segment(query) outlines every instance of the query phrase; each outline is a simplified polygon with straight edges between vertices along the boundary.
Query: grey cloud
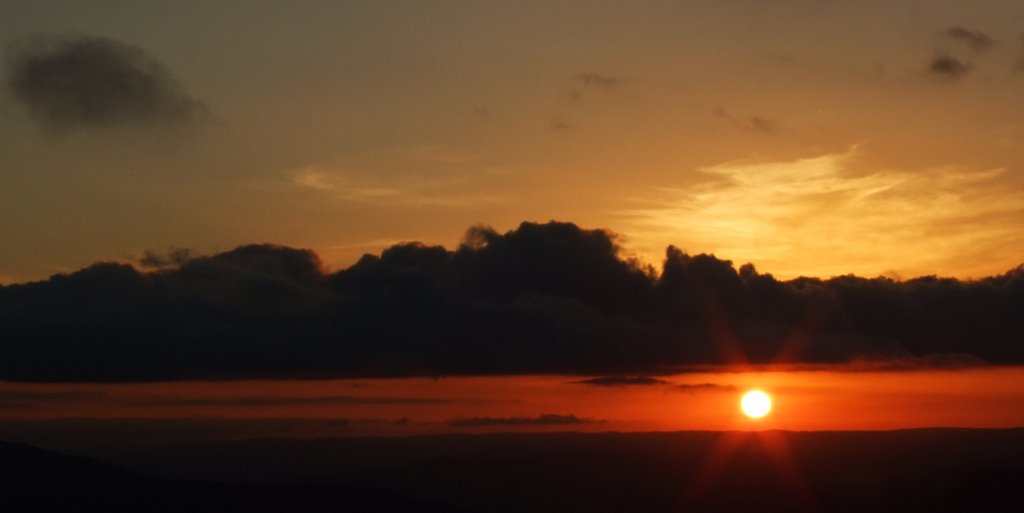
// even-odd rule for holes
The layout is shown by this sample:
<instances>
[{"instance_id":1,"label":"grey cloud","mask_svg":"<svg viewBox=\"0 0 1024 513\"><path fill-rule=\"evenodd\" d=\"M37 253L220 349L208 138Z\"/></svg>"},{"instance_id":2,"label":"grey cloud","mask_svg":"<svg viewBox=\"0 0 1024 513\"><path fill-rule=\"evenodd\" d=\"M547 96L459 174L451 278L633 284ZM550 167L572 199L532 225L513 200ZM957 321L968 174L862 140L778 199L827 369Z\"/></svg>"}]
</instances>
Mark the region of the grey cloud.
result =
<instances>
[{"instance_id":1,"label":"grey cloud","mask_svg":"<svg viewBox=\"0 0 1024 513\"><path fill-rule=\"evenodd\" d=\"M16 98L43 127L55 132L62 132L98 127L131 124L150 124L186 126L208 118L209 113L205 103L191 96L165 66L134 45L99 36L56 36L49 35L17 40L8 46L6 69L8 86Z\"/></svg>"},{"instance_id":2,"label":"grey cloud","mask_svg":"<svg viewBox=\"0 0 1024 513\"><path fill-rule=\"evenodd\" d=\"M608 75L594 72L584 72L576 75L573 79L583 87L589 87L605 89L611 89L618 85L620 81L616 78Z\"/></svg>"},{"instance_id":3,"label":"grey cloud","mask_svg":"<svg viewBox=\"0 0 1024 513\"><path fill-rule=\"evenodd\" d=\"M995 41L992 37L985 33L980 31L967 29L961 26L951 26L943 31L942 35L951 40L962 42L975 51L982 51L987 49L993 45Z\"/></svg>"},{"instance_id":4,"label":"grey cloud","mask_svg":"<svg viewBox=\"0 0 1024 513\"><path fill-rule=\"evenodd\" d=\"M931 60L928 67L928 73L934 76L949 79L958 79L968 74L972 69L971 65L955 57L945 53L940 53Z\"/></svg>"}]
</instances>

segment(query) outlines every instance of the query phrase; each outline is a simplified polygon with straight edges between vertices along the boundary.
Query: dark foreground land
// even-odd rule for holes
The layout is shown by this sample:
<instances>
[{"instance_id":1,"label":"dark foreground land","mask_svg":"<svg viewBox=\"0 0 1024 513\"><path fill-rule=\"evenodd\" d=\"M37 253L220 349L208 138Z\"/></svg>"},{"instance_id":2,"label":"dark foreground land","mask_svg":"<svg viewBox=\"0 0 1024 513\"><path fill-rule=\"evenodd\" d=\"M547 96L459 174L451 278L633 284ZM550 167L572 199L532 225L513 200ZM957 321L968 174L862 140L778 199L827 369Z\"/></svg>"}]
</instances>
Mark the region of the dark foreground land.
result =
<instances>
[{"instance_id":1,"label":"dark foreground land","mask_svg":"<svg viewBox=\"0 0 1024 513\"><path fill-rule=\"evenodd\" d=\"M1024 511L1024 430L968 430L936 429L881 432L764 432L757 434L696 432L652 433L448 435L400 438L266 439L168 444L111 445L74 451L88 456L71 456L16 443L0 443L0 512L104 511L360 511L573 512L792 511L854 512L879 511Z\"/></svg>"}]
</instances>

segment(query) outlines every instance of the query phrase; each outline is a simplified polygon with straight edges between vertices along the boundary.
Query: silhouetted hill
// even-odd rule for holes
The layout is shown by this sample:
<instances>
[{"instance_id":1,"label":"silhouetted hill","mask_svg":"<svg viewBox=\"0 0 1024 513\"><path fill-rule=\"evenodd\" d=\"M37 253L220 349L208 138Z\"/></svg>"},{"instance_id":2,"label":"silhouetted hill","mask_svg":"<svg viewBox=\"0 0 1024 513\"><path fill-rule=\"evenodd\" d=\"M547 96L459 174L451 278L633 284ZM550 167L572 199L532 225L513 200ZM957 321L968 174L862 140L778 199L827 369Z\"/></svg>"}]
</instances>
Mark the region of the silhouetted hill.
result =
<instances>
[{"instance_id":1,"label":"silhouetted hill","mask_svg":"<svg viewBox=\"0 0 1024 513\"><path fill-rule=\"evenodd\" d=\"M229 483L161 480L126 471L111 465L84 458L62 455L25 445L0 442L0 511L7 513L130 512L134 513L155 512L303 512L322 511L326 505L333 511L395 512L404 511L447 512L458 510L411 500L386 492L310 483Z\"/></svg>"},{"instance_id":2,"label":"silhouetted hill","mask_svg":"<svg viewBox=\"0 0 1024 513\"><path fill-rule=\"evenodd\" d=\"M596 433L453 435L393 438L268 439L164 445L137 445L103 449L93 455L121 467L19 445L0 443L0 512L130 511L134 512L409 511L546 512L735 512L810 511L835 512L973 512L1024 511L1019 485L1024 482L1024 430L975 430L935 429L882 432L758 432Z\"/></svg>"},{"instance_id":3,"label":"silhouetted hill","mask_svg":"<svg viewBox=\"0 0 1024 513\"><path fill-rule=\"evenodd\" d=\"M388 490L420 500L456 505L473 511L534 512L822 511L826 512L951 511L1024 511L1018 484L1024 483L1024 430L978 430L934 429L881 432L763 432L756 434L701 432L647 433L449 435L401 438L271 439L178 445L129 450L108 456L128 467L177 478L267 482L317 482ZM730 443L735 449L731 457L720 458L718 465L708 463L715 451L728 455Z\"/></svg>"}]
</instances>

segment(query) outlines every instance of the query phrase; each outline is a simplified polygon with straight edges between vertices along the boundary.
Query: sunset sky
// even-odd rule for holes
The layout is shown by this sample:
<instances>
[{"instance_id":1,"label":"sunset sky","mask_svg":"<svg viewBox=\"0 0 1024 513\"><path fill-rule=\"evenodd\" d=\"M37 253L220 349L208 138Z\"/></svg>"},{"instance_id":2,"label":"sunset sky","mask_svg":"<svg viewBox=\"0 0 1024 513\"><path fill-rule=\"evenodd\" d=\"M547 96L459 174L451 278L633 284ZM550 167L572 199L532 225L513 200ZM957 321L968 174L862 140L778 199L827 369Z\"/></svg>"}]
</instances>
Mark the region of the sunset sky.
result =
<instances>
[{"instance_id":1,"label":"sunset sky","mask_svg":"<svg viewBox=\"0 0 1024 513\"><path fill-rule=\"evenodd\" d=\"M173 437L407 435L459 431L834 430L1024 426L1024 3L1019 0L705 1L335 2L141 2L5 2L0 15L0 440L35 433L118 433L115 423L161 423ZM760 421L741 416L739 398L754 387L772 395L773 412Z\"/></svg>"},{"instance_id":2,"label":"sunset sky","mask_svg":"<svg viewBox=\"0 0 1024 513\"><path fill-rule=\"evenodd\" d=\"M943 2L687 1L628 4L617 2L301 2L136 3L113 1L7 3L0 18L6 62L0 117L0 284L36 280L103 260L135 262L148 250L186 249L206 255L245 243L268 242L312 249L334 270L403 240L455 247L469 225L484 224L503 232L527 221L561 220L620 233L625 250L658 268L668 244L756 266L779 277L856 275L980 277L1004 272L1024 262L1024 151L1019 143L1024 135L1024 4L1013 1ZM152 88L58 100L60 80L37 65L64 55L88 87L124 69L140 69Z\"/></svg>"},{"instance_id":3,"label":"sunset sky","mask_svg":"<svg viewBox=\"0 0 1024 513\"><path fill-rule=\"evenodd\" d=\"M153 441L224 436L289 436L300 437L374 435L402 436L452 432L539 431L638 431L782 429L791 430L866 430L940 427L1003 428L1024 425L1024 369L1008 368L913 372L841 371L698 373L657 377L608 377L538 376L302 381L177 382L121 385L81 384L30 385L0 382L0 435L42 425L66 426L67 437L96 437L96 433L71 427L84 425L119 432L134 425L168 425L150 434L139 428L136 436ZM773 411L762 419L747 419L738 408L740 395L755 386L772 395Z\"/></svg>"}]
</instances>

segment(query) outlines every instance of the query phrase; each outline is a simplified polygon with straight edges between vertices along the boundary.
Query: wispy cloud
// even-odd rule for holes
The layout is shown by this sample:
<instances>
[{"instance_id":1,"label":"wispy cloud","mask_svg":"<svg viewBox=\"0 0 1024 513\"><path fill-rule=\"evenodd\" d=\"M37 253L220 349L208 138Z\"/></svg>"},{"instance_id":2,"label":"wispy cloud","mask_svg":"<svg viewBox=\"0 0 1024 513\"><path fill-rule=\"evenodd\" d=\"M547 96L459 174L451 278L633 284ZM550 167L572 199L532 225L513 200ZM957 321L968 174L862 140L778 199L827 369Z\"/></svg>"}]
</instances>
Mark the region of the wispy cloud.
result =
<instances>
[{"instance_id":1,"label":"wispy cloud","mask_svg":"<svg viewBox=\"0 0 1024 513\"><path fill-rule=\"evenodd\" d=\"M604 376L577 381L573 383L595 386L610 387L640 386L663 385L670 384L667 381L649 376Z\"/></svg>"},{"instance_id":2,"label":"wispy cloud","mask_svg":"<svg viewBox=\"0 0 1024 513\"><path fill-rule=\"evenodd\" d=\"M42 391L20 390L0 390L0 409L9 409L32 408L59 402L89 401L103 399L108 395L97 391Z\"/></svg>"},{"instance_id":3,"label":"wispy cloud","mask_svg":"<svg viewBox=\"0 0 1024 513\"><path fill-rule=\"evenodd\" d=\"M578 74L574 77L575 81L585 87L591 87L607 89L613 88L619 84L619 79L605 74L594 72L584 72Z\"/></svg>"},{"instance_id":4,"label":"wispy cloud","mask_svg":"<svg viewBox=\"0 0 1024 513\"><path fill-rule=\"evenodd\" d=\"M196 407L257 407L315 405L329 406L334 405L409 405L442 404L450 403L455 401L446 399L415 397L374 397L341 395L325 396L310 396L302 397L267 395L249 395L247 396L212 397L176 397L158 396L133 399L129 402L139 405L177 406Z\"/></svg>"},{"instance_id":5,"label":"wispy cloud","mask_svg":"<svg viewBox=\"0 0 1024 513\"><path fill-rule=\"evenodd\" d=\"M951 40L961 42L965 44L975 51L982 51L987 49L993 45L995 41L991 36L979 30L973 30L960 26L951 26L943 31L942 35Z\"/></svg>"},{"instance_id":6,"label":"wispy cloud","mask_svg":"<svg viewBox=\"0 0 1024 513\"><path fill-rule=\"evenodd\" d=\"M904 262L904 267L895 271L911 273L933 272L937 265L945 269L956 266L962 273L976 276L1015 266L1024 250L1024 204L1014 189L1002 187L1005 169L975 170L953 167L916 171L856 169L857 147L848 151L785 162L734 162L701 169L709 180L689 188L661 188L646 196L633 198L638 207L619 212L632 227L633 241L660 247L669 242L685 247L709 249L724 257L761 264L765 269L784 275L833 275L849 273L875 274L893 270L894 262Z\"/></svg>"},{"instance_id":7,"label":"wispy cloud","mask_svg":"<svg viewBox=\"0 0 1024 513\"><path fill-rule=\"evenodd\" d=\"M573 100L579 100L583 99L585 95L585 91L601 91L608 92L613 90L619 86L621 82L619 78L606 74L592 71L590 72L582 72L575 75L572 80L572 85L568 92L568 97Z\"/></svg>"},{"instance_id":8,"label":"wispy cloud","mask_svg":"<svg viewBox=\"0 0 1024 513\"><path fill-rule=\"evenodd\" d=\"M739 116L735 115L718 106L713 112L718 119L725 122L740 131L751 132L763 134L772 134L776 132L778 128L778 122L771 118L760 115Z\"/></svg>"},{"instance_id":9,"label":"wispy cloud","mask_svg":"<svg viewBox=\"0 0 1024 513\"><path fill-rule=\"evenodd\" d=\"M732 385L725 385L713 383L693 383L689 384L678 384L674 386L675 390L692 394L703 392L732 392L737 390L736 386Z\"/></svg>"},{"instance_id":10,"label":"wispy cloud","mask_svg":"<svg viewBox=\"0 0 1024 513\"><path fill-rule=\"evenodd\" d=\"M292 180L296 185L311 189L323 191L331 191L336 189L339 185L337 179L332 175L314 167L306 167L293 174Z\"/></svg>"},{"instance_id":11,"label":"wispy cloud","mask_svg":"<svg viewBox=\"0 0 1024 513\"><path fill-rule=\"evenodd\" d=\"M462 190L466 188L465 182L457 178L437 178L432 180L404 179L401 184L381 183L358 174L333 171L314 166L310 166L289 173L292 185L326 194L343 201L382 206L424 206L457 208L500 203L502 199L501 195Z\"/></svg>"}]
</instances>

